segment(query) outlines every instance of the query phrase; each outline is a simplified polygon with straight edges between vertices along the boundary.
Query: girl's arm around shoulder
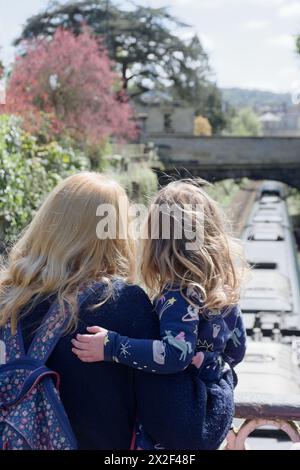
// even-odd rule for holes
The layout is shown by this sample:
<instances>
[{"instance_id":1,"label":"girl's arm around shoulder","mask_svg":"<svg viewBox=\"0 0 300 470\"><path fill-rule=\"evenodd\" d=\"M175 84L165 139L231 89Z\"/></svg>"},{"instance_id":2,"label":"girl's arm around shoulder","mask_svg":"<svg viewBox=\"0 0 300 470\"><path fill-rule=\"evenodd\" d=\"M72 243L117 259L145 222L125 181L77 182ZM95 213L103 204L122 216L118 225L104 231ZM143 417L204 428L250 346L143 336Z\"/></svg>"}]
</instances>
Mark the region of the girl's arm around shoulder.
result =
<instances>
[{"instance_id":1,"label":"girl's arm around shoulder","mask_svg":"<svg viewBox=\"0 0 300 470\"><path fill-rule=\"evenodd\" d=\"M144 310L143 299L138 297L146 295L142 291L138 291L132 299L132 304L127 304L127 312L124 305L120 306L126 316L128 311L134 312L137 318L144 314L143 321L144 325L143 332L143 340L138 336L134 337L134 331L128 336L122 335L116 332L97 329L89 330L90 333L96 333L95 337L81 336L72 343L79 348L78 357L89 362L93 360L99 360L112 361L151 373L170 374L182 371L191 363L194 355L198 333L199 314L198 309L194 309L177 291L165 291L163 296L159 300L157 304L157 313L160 323L160 339L150 340L147 330L146 316ZM82 339L82 345L79 344Z\"/></svg>"},{"instance_id":2,"label":"girl's arm around shoulder","mask_svg":"<svg viewBox=\"0 0 300 470\"><path fill-rule=\"evenodd\" d=\"M87 327L88 334L78 334L72 341L73 347L72 351L78 358L84 362L104 361L104 348L107 344L107 350L111 349L112 343L109 343L107 335L109 330L119 332L120 336L125 338L130 335L136 338L153 338L157 337L158 325L158 320L150 300L146 293L139 286L125 283L120 281L115 287L115 291L113 297L108 302L91 313L87 310L85 317L86 322L95 326ZM101 301L101 298L95 296L89 304L94 305Z\"/></svg>"},{"instance_id":3,"label":"girl's arm around shoulder","mask_svg":"<svg viewBox=\"0 0 300 470\"><path fill-rule=\"evenodd\" d=\"M107 342L105 349L104 354L106 360L113 360L129 366L149 372L161 374L170 374L182 371L191 363L194 355L198 333L199 316L197 311L185 300L179 292L175 291L165 291L163 295L156 304L156 311L160 324L160 339L150 340L145 336L143 340L131 337L132 338L125 337L113 332L109 332L106 340Z\"/></svg>"}]
</instances>

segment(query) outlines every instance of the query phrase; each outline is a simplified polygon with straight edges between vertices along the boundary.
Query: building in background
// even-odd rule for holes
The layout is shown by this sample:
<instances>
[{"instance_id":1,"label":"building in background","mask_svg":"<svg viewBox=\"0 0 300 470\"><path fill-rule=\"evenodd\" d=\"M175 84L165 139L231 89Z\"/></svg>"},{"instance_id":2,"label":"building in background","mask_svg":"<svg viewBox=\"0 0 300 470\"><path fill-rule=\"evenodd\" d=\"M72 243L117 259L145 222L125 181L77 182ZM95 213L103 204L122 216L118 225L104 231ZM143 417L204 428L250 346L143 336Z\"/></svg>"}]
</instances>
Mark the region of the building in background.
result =
<instances>
[{"instance_id":1,"label":"building in background","mask_svg":"<svg viewBox=\"0 0 300 470\"><path fill-rule=\"evenodd\" d=\"M148 92L139 101L135 103L135 107L138 117L141 134L141 138L143 141L143 136L151 134L175 134L188 135L190 136L194 134L195 110L191 107L187 107L184 103L176 102L166 93Z\"/></svg>"},{"instance_id":2,"label":"building in background","mask_svg":"<svg viewBox=\"0 0 300 470\"><path fill-rule=\"evenodd\" d=\"M263 135L277 135L280 130L282 123L282 117L279 115L272 112L266 112L259 116L259 120L261 124Z\"/></svg>"},{"instance_id":3,"label":"building in background","mask_svg":"<svg viewBox=\"0 0 300 470\"><path fill-rule=\"evenodd\" d=\"M268 136L283 136L300 137L300 106L291 106L282 111L269 111L265 112L259 116L263 131L263 135Z\"/></svg>"}]
</instances>

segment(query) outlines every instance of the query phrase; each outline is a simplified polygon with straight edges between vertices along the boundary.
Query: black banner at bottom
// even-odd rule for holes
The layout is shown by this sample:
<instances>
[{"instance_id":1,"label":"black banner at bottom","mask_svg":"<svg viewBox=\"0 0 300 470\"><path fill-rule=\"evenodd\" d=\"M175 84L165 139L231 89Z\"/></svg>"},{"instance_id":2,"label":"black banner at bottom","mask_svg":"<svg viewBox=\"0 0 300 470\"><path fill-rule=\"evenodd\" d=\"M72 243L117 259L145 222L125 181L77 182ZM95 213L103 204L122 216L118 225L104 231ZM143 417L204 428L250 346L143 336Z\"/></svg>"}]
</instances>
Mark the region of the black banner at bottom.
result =
<instances>
[{"instance_id":1,"label":"black banner at bottom","mask_svg":"<svg viewBox=\"0 0 300 470\"><path fill-rule=\"evenodd\" d=\"M245 465L253 465L256 470L260 467L265 468L273 464L294 465L299 465L299 453L291 451L157 451L151 452L139 451L135 452L131 451L92 451L50 452L28 451L23 452L13 451L4 451L0 453L0 467L4 469L8 468L8 465L19 464L25 465L28 464L49 465L62 464L86 466L90 465L105 466L109 467L113 465L128 468L139 468L144 465L150 468L154 466L167 466L171 465L187 467L197 465L209 465L209 467L220 464L225 465L238 465L240 460Z\"/></svg>"}]
</instances>

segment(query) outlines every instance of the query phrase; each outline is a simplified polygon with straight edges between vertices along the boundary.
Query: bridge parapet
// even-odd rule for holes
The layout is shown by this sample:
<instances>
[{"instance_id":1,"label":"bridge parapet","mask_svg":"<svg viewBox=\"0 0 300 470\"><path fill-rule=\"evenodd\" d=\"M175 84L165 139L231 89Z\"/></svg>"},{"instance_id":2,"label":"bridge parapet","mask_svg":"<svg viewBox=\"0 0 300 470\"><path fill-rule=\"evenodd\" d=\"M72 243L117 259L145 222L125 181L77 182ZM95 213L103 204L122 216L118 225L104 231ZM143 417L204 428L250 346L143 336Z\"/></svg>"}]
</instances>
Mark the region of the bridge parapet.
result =
<instances>
[{"instance_id":1,"label":"bridge parapet","mask_svg":"<svg viewBox=\"0 0 300 470\"><path fill-rule=\"evenodd\" d=\"M157 145L159 157L164 164L166 173L179 177L189 175L202 177L214 181L230 178L240 178L247 177L254 180L273 179L281 181L300 189L300 138L292 137L202 137L175 135L150 134L146 137Z\"/></svg>"}]
</instances>

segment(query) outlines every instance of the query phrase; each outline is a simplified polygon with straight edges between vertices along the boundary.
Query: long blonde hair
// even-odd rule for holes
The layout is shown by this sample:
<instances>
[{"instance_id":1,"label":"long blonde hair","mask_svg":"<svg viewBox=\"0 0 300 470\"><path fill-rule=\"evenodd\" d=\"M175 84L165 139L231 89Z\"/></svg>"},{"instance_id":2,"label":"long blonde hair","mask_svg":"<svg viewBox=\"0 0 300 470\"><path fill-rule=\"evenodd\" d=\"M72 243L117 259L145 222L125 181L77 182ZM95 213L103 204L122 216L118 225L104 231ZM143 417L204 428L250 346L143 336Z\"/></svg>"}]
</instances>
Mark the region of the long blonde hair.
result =
<instances>
[{"instance_id":1,"label":"long blonde hair","mask_svg":"<svg viewBox=\"0 0 300 470\"><path fill-rule=\"evenodd\" d=\"M61 315L66 315L65 302L69 306L68 330L77 327L77 301L78 287L83 283L96 280L104 280L108 285L108 294L105 300L110 297L113 277L120 277L131 281L135 270L135 248L133 239L128 232L125 237L109 237L105 239L97 237L96 230L99 220L96 216L97 208L102 204L109 204L115 208L117 225L119 218L119 200L128 201L125 191L119 184L104 175L88 172L83 172L72 176L61 182L48 196L29 225L11 251L6 266L0 271L0 327L10 321L14 333L21 310L32 300L56 293L60 306Z\"/></svg>"},{"instance_id":2,"label":"long blonde hair","mask_svg":"<svg viewBox=\"0 0 300 470\"><path fill-rule=\"evenodd\" d=\"M245 265L239 244L232 237L223 212L216 202L206 193L203 187L207 183L203 180L197 179L174 181L161 189L150 208L146 224L141 260L141 271L144 282L152 296L159 294L167 284L178 286L182 292L186 288L191 287L197 291L202 298L205 308L218 310L238 302L242 277L241 270ZM183 220L187 223L189 233L197 231L198 241L194 249L187 249L187 243L191 240L182 232L182 238L176 238L175 233L181 232ZM169 239L162 237L163 221L161 216L157 216L159 207L163 207L170 219L171 223ZM159 235L153 238L153 226ZM175 215L171 210L175 208Z\"/></svg>"}]
</instances>

